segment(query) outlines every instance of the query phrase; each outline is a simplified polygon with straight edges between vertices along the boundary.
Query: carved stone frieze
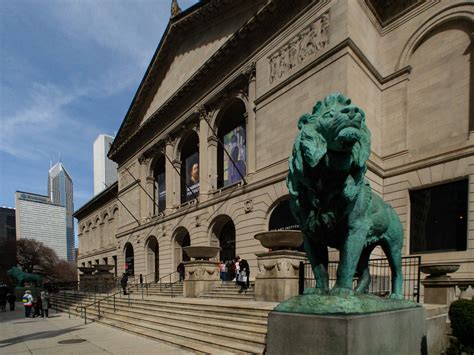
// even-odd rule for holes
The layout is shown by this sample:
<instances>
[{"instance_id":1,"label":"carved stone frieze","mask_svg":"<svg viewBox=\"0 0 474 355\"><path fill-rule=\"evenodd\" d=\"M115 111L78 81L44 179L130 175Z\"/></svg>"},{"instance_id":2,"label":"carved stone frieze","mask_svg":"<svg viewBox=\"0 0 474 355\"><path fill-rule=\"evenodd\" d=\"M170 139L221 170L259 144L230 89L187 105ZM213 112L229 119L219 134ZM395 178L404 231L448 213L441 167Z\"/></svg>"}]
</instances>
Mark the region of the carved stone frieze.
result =
<instances>
[{"instance_id":1,"label":"carved stone frieze","mask_svg":"<svg viewBox=\"0 0 474 355\"><path fill-rule=\"evenodd\" d=\"M298 33L297 35L292 38L284 45L268 57L270 70L269 79L270 84L288 75L297 68L301 66L306 62L316 57L329 43L329 10L317 19Z\"/></svg>"}]
</instances>

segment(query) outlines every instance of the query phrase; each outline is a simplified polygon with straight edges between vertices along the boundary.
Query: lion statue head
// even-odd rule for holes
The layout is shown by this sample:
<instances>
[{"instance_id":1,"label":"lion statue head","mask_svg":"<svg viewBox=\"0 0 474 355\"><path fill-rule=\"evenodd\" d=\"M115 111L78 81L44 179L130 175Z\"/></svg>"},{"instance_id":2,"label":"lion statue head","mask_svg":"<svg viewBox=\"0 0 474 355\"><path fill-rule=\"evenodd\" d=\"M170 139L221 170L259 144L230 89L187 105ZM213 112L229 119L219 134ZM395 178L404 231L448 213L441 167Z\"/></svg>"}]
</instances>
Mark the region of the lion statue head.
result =
<instances>
[{"instance_id":1,"label":"lion statue head","mask_svg":"<svg viewBox=\"0 0 474 355\"><path fill-rule=\"evenodd\" d=\"M367 162L371 149L371 136L365 122L365 114L362 109L352 104L351 100L340 93L333 93L316 103L311 114L304 114L298 121L299 132L296 137L292 155L289 160L289 171L287 182L291 198L292 209L302 228L307 224L310 212L316 210L321 210L321 194L315 191L321 187L322 171L336 171L344 177L339 186L332 184L331 189L336 190L340 189L340 195L345 194L348 199L356 195L358 186L364 182L364 174L367 169ZM322 217L332 219L331 215Z\"/></svg>"}]
</instances>

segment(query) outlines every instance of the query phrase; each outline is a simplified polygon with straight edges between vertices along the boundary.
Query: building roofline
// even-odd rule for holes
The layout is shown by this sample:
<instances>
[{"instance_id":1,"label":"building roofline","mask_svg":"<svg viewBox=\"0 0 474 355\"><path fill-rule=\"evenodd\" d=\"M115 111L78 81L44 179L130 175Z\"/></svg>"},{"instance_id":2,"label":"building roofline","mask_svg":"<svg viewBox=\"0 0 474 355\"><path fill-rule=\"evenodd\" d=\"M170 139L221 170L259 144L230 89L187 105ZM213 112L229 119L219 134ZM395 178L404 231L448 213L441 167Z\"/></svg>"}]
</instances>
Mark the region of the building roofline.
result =
<instances>
[{"instance_id":1,"label":"building roofline","mask_svg":"<svg viewBox=\"0 0 474 355\"><path fill-rule=\"evenodd\" d=\"M96 195L73 213L73 217L78 219L98 205L102 205L102 203L113 198L117 196L118 192L118 182L115 182L107 188Z\"/></svg>"}]
</instances>

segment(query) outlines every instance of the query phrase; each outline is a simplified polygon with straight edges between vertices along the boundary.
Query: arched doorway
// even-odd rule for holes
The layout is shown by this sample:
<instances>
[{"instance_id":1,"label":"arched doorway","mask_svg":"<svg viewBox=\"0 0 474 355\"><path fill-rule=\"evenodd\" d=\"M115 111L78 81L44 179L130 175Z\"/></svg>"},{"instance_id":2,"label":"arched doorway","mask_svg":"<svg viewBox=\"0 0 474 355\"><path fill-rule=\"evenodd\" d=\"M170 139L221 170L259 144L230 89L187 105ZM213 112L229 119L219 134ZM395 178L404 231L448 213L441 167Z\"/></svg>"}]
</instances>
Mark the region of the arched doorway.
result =
<instances>
[{"instance_id":1,"label":"arched doorway","mask_svg":"<svg viewBox=\"0 0 474 355\"><path fill-rule=\"evenodd\" d=\"M146 282L157 281L159 280L159 244L155 236L151 236L148 240L146 244L147 269L147 275Z\"/></svg>"},{"instance_id":2,"label":"arched doorway","mask_svg":"<svg viewBox=\"0 0 474 355\"><path fill-rule=\"evenodd\" d=\"M184 228L180 227L175 236L174 241L174 256L175 266L174 270L176 270L176 267L182 262L186 261L190 261L190 259L183 249L185 247L191 245L189 232Z\"/></svg>"},{"instance_id":3,"label":"arched doorway","mask_svg":"<svg viewBox=\"0 0 474 355\"><path fill-rule=\"evenodd\" d=\"M217 217L214 221L211 228L211 239L210 244L214 246L218 246L221 248L219 256L219 261L232 261L236 256L236 233L235 226L232 220L228 215L222 215Z\"/></svg>"},{"instance_id":4,"label":"arched doorway","mask_svg":"<svg viewBox=\"0 0 474 355\"><path fill-rule=\"evenodd\" d=\"M130 276L134 276L134 252L133 247L131 243L127 243L125 247L125 273Z\"/></svg>"}]
</instances>

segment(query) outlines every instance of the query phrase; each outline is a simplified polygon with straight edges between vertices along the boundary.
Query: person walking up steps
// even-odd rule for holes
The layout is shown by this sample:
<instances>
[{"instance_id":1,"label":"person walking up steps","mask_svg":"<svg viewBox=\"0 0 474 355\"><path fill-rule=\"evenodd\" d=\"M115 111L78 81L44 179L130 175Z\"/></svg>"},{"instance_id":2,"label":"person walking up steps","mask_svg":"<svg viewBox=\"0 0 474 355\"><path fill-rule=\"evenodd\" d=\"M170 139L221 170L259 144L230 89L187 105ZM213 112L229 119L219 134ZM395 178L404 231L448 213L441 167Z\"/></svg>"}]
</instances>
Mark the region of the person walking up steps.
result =
<instances>
[{"instance_id":1,"label":"person walking up steps","mask_svg":"<svg viewBox=\"0 0 474 355\"><path fill-rule=\"evenodd\" d=\"M121 286L123 290L123 295L126 295L127 294L126 290L128 282L128 277L126 273L124 273L121 279Z\"/></svg>"}]
</instances>

